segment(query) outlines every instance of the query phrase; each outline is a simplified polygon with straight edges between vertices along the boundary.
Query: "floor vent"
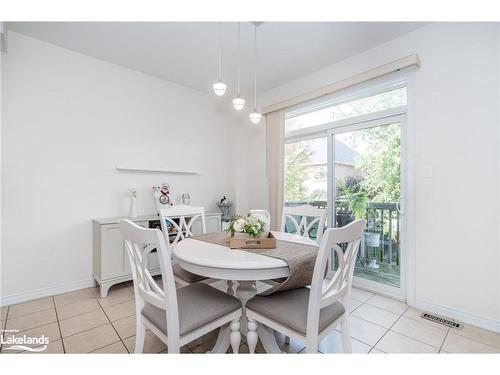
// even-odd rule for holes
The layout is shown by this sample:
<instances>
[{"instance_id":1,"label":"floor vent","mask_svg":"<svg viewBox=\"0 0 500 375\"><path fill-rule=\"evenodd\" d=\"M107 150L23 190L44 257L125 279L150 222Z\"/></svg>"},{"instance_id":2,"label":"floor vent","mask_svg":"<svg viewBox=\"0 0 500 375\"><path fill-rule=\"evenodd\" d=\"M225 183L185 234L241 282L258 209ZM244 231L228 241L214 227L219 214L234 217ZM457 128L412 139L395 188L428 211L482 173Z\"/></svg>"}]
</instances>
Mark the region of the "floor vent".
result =
<instances>
[{"instance_id":1,"label":"floor vent","mask_svg":"<svg viewBox=\"0 0 500 375\"><path fill-rule=\"evenodd\" d=\"M452 320L440 317L439 316L427 313L423 313L422 312L421 317L430 321L438 323L446 326L449 327L457 329L462 329L463 325Z\"/></svg>"}]
</instances>

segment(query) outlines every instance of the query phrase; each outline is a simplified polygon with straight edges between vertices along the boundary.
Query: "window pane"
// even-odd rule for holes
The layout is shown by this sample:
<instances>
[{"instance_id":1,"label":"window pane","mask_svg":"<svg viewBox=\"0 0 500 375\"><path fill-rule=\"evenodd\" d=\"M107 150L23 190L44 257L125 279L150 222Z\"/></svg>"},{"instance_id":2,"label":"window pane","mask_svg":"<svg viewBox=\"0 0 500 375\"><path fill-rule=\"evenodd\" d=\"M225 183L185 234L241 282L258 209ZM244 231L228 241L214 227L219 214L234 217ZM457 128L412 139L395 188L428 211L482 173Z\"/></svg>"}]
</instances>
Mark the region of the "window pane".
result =
<instances>
[{"instance_id":1,"label":"window pane","mask_svg":"<svg viewBox=\"0 0 500 375\"><path fill-rule=\"evenodd\" d=\"M406 87L403 87L375 95L363 98L345 103L334 105L301 115L289 118L285 121L285 131L287 132L316 126L327 123L365 114L381 111L400 106L406 105L407 91Z\"/></svg>"},{"instance_id":2,"label":"window pane","mask_svg":"<svg viewBox=\"0 0 500 375\"><path fill-rule=\"evenodd\" d=\"M314 139L285 144L284 196L285 202L288 205L312 203L326 207L327 195L327 139L325 137Z\"/></svg>"}]
</instances>

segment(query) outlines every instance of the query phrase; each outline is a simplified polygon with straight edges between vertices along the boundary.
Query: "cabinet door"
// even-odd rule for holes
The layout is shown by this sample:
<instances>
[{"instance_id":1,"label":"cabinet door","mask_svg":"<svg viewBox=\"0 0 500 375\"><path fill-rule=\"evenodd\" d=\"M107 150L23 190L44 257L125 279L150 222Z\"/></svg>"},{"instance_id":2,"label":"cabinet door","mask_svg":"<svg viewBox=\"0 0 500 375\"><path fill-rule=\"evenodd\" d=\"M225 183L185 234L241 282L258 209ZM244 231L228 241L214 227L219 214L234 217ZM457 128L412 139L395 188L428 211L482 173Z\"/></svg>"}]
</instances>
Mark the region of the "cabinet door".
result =
<instances>
[{"instance_id":1,"label":"cabinet door","mask_svg":"<svg viewBox=\"0 0 500 375\"><path fill-rule=\"evenodd\" d=\"M101 229L101 276L103 280L109 279L125 275L130 273L130 267L119 225L104 225Z\"/></svg>"},{"instance_id":2,"label":"cabinet door","mask_svg":"<svg viewBox=\"0 0 500 375\"><path fill-rule=\"evenodd\" d=\"M103 225L101 229L101 276L102 280L112 279L112 278L131 275L131 270L127 252L120 229L119 225L114 224L110 225ZM136 224L144 227L148 226L148 222L137 222Z\"/></svg>"}]
</instances>

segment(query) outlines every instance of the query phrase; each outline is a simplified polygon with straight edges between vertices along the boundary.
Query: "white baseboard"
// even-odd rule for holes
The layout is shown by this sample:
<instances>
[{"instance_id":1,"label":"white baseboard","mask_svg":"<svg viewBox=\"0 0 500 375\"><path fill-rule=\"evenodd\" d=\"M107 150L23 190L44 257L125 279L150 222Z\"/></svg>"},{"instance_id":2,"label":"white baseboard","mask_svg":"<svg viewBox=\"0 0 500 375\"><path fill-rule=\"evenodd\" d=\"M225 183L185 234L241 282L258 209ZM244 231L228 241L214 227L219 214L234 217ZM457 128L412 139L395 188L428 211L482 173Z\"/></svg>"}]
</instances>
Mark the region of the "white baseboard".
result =
<instances>
[{"instance_id":1,"label":"white baseboard","mask_svg":"<svg viewBox=\"0 0 500 375\"><path fill-rule=\"evenodd\" d=\"M83 280L39 289L31 291L14 294L5 296L1 296L0 303L1 307L19 303L28 301L49 296L52 296L77 290L92 287L96 285L95 280L92 278Z\"/></svg>"},{"instance_id":2,"label":"white baseboard","mask_svg":"<svg viewBox=\"0 0 500 375\"><path fill-rule=\"evenodd\" d=\"M453 319L492 331L500 333L500 321L497 321L470 313L459 310L446 306L431 303L416 299L416 308L424 311L436 314Z\"/></svg>"}]
</instances>

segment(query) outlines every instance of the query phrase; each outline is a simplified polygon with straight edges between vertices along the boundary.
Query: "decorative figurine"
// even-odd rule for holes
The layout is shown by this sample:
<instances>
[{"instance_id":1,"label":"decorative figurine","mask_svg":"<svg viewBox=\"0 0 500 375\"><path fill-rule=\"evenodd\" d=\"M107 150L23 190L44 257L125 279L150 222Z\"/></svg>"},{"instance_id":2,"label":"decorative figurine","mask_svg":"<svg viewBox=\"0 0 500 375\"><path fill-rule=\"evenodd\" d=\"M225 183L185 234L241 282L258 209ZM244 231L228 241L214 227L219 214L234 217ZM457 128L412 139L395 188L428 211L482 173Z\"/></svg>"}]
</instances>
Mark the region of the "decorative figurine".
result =
<instances>
[{"instance_id":1,"label":"decorative figurine","mask_svg":"<svg viewBox=\"0 0 500 375\"><path fill-rule=\"evenodd\" d=\"M222 221L226 221L226 222L230 220L230 209L232 205L232 202L227 199L225 195L221 200L216 203L217 207L219 207L222 213L222 218L221 216Z\"/></svg>"},{"instance_id":2,"label":"decorative figurine","mask_svg":"<svg viewBox=\"0 0 500 375\"><path fill-rule=\"evenodd\" d=\"M137 190L134 188L130 188L129 186L128 190L128 194L130 195L130 202L129 215L127 216L134 218L138 216L137 209Z\"/></svg>"},{"instance_id":3,"label":"decorative figurine","mask_svg":"<svg viewBox=\"0 0 500 375\"><path fill-rule=\"evenodd\" d=\"M162 183L161 186L154 186L153 189L153 193L155 200L155 204L157 208L157 209L161 209L174 205L171 201L170 194L170 187L168 183Z\"/></svg>"},{"instance_id":4,"label":"decorative figurine","mask_svg":"<svg viewBox=\"0 0 500 375\"><path fill-rule=\"evenodd\" d=\"M182 199L183 204L185 205L189 205L190 203L190 194L188 193L183 193L181 197Z\"/></svg>"}]
</instances>

